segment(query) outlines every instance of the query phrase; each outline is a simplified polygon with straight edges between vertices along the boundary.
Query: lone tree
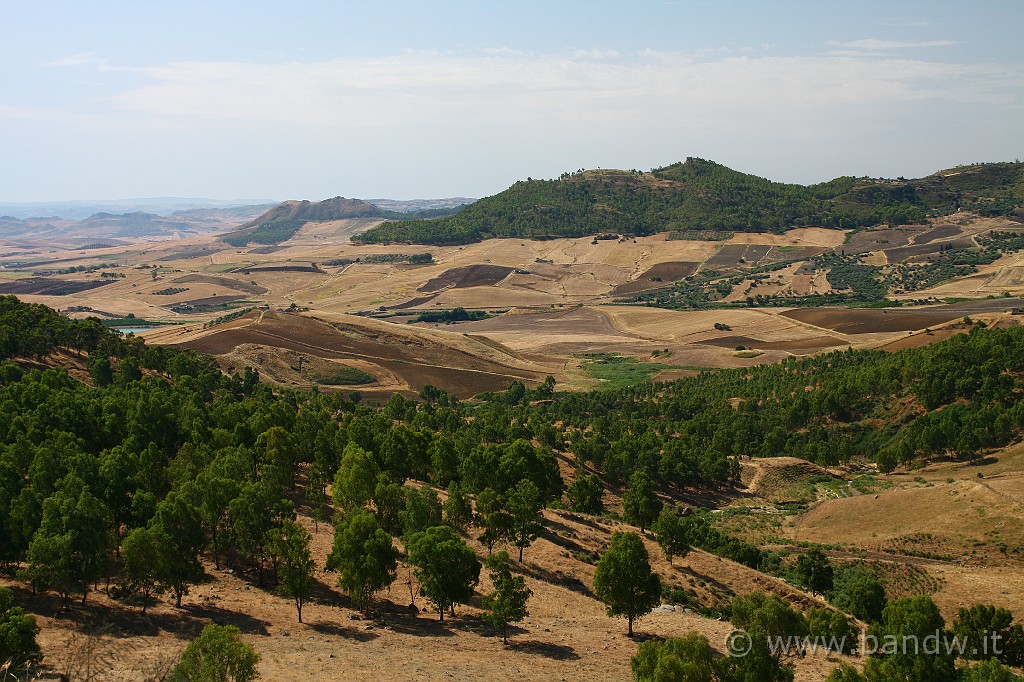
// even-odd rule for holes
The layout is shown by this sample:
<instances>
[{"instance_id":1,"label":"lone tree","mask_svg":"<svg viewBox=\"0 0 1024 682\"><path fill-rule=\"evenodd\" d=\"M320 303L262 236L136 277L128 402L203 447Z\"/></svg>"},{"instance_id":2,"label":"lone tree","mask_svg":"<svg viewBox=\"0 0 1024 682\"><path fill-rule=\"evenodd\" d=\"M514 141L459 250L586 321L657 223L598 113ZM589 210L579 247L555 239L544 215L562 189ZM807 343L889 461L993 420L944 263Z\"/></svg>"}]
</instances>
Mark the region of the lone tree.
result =
<instances>
[{"instance_id":1,"label":"lone tree","mask_svg":"<svg viewBox=\"0 0 1024 682\"><path fill-rule=\"evenodd\" d=\"M594 592L599 599L606 604L608 616L626 617L628 624L628 635L633 636L633 624L636 619L650 612L660 602L661 586L659 578L651 569L648 553L640 536L632 532L617 531L612 535L610 547L599 560L594 575Z\"/></svg>"},{"instance_id":2,"label":"lone tree","mask_svg":"<svg viewBox=\"0 0 1024 682\"><path fill-rule=\"evenodd\" d=\"M0 677L7 679L5 673L16 680L21 672L41 659L40 649L36 640L39 629L34 616L26 615L22 608L14 606L13 595L9 589L0 587Z\"/></svg>"},{"instance_id":3,"label":"lone tree","mask_svg":"<svg viewBox=\"0 0 1024 682\"><path fill-rule=\"evenodd\" d=\"M187 646L170 677L170 682L249 682L260 677L256 668L260 658L250 645L240 640L240 630L234 626L222 626L208 623L198 637Z\"/></svg>"},{"instance_id":4,"label":"lone tree","mask_svg":"<svg viewBox=\"0 0 1024 682\"><path fill-rule=\"evenodd\" d=\"M172 492L157 507L155 513L148 526L153 535L157 556L155 576L157 583L174 593L176 606L180 608L183 595L188 593L189 586L201 582L204 572L197 555L204 542L204 536L199 516L183 496Z\"/></svg>"},{"instance_id":5,"label":"lone tree","mask_svg":"<svg viewBox=\"0 0 1024 682\"><path fill-rule=\"evenodd\" d=\"M400 514L403 530L403 536L409 536L423 531L429 528L441 525L443 516L442 505L436 491L428 485L424 485L417 489L408 490L405 494L405 508Z\"/></svg>"},{"instance_id":6,"label":"lone tree","mask_svg":"<svg viewBox=\"0 0 1024 682\"><path fill-rule=\"evenodd\" d=\"M654 639L643 642L639 645L637 653L629 660L634 679L638 682L660 682L670 680L684 680L688 682L709 682L720 679L721 667L717 662L709 641L706 637L694 631L683 638L673 638L663 641Z\"/></svg>"},{"instance_id":7,"label":"lone tree","mask_svg":"<svg viewBox=\"0 0 1024 682\"><path fill-rule=\"evenodd\" d=\"M897 649L880 657L871 657L865 665L865 676L871 680L927 680L931 682L946 682L956 679L955 656L947 646L945 622L932 599L927 596L915 596L891 601L883 611L882 621L869 629L869 634L877 637L881 643L894 636L897 641L906 641L905 637L913 637L924 643L926 637L940 633L940 645L935 653L925 653L913 647L905 650Z\"/></svg>"},{"instance_id":8,"label":"lone tree","mask_svg":"<svg viewBox=\"0 0 1024 682\"><path fill-rule=\"evenodd\" d=\"M953 634L959 637L961 641L976 643L987 640L999 642L1000 652L986 651L987 647L981 646L968 649L962 656L970 660L984 660L993 657L1008 665L1020 666L1024 661L1024 627L1020 624L1013 624L1013 615L1008 609L982 604L975 604L972 608L959 608L951 629Z\"/></svg>"},{"instance_id":9,"label":"lone tree","mask_svg":"<svg viewBox=\"0 0 1024 682\"><path fill-rule=\"evenodd\" d=\"M884 609L888 603L884 587L878 578L871 572L854 573L852 578L848 577L849 569L843 571L840 575L844 579L841 585L838 579L834 578L834 589L829 595L830 602L836 607L866 622L874 623L881 620Z\"/></svg>"},{"instance_id":10,"label":"lone tree","mask_svg":"<svg viewBox=\"0 0 1024 682\"><path fill-rule=\"evenodd\" d=\"M533 592L525 585L525 578L521 576L512 576L507 552L502 551L488 557L485 564L489 570L491 579L495 590L482 598L482 605L485 611L484 618L500 632L504 643L508 644L507 633L509 624L523 620L528 614L526 604Z\"/></svg>"},{"instance_id":11,"label":"lone tree","mask_svg":"<svg viewBox=\"0 0 1024 682\"><path fill-rule=\"evenodd\" d=\"M434 603L439 612L439 620L443 621L445 610L450 610L453 616L455 603L468 601L472 595L474 586L478 583L481 565L474 552L453 529L447 526L436 526L411 536L406 545L409 561L417 567L415 572L420 584L420 592Z\"/></svg>"},{"instance_id":12,"label":"lone tree","mask_svg":"<svg viewBox=\"0 0 1024 682\"><path fill-rule=\"evenodd\" d=\"M514 544L519 550L518 560L522 564L524 548L532 543L539 535L543 528L543 500L539 488L530 479L523 479L509 491L506 505L511 518L510 537Z\"/></svg>"},{"instance_id":13,"label":"lone tree","mask_svg":"<svg viewBox=\"0 0 1024 682\"><path fill-rule=\"evenodd\" d=\"M690 549L690 541L688 525L684 518L672 510L664 509L659 515L652 528L658 543L670 564L676 556L685 557Z\"/></svg>"},{"instance_id":14,"label":"lone tree","mask_svg":"<svg viewBox=\"0 0 1024 682\"><path fill-rule=\"evenodd\" d=\"M106 506L91 493L87 485L75 475L70 474L61 480L56 491L43 501L41 521L28 548L29 567L26 574L34 583L43 587L57 589L66 603L71 590L80 589L84 604L90 586L101 577L106 567L112 534L108 532L110 515Z\"/></svg>"},{"instance_id":15,"label":"lone tree","mask_svg":"<svg viewBox=\"0 0 1024 682\"><path fill-rule=\"evenodd\" d=\"M357 507L363 507L373 496L380 471L372 456L353 442L349 442L345 449L333 482L332 492L335 505L347 511L352 511Z\"/></svg>"},{"instance_id":16,"label":"lone tree","mask_svg":"<svg viewBox=\"0 0 1024 682\"><path fill-rule=\"evenodd\" d=\"M132 593L142 593L142 614L146 613L151 595L161 592L165 588L157 582L157 570L160 560L160 543L168 540L160 530L142 527L134 529L124 539L121 544L121 550L126 578L126 590Z\"/></svg>"},{"instance_id":17,"label":"lone tree","mask_svg":"<svg viewBox=\"0 0 1024 682\"><path fill-rule=\"evenodd\" d=\"M315 566L310 550L311 537L307 530L295 521L285 520L275 534L274 551L279 560L278 573L281 582L278 589L292 598L296 606L299 623L302 623L302 608L311 593L315 581L313 573Z\"/></svg>"},{"instance_id":18,"label":"lone tree","mask_svg":"<svg viewBox=\"0 0 1024 682\"><path fill-rule=\"evenodd\" d=\"M783 682L793 679L792 667L782 663L782 657L786 652L770 648L769 641L784 641L789 637L805 637L808 633L807 621L800 612L796 611L786 602L774 594L770 595L760 592L756 592L735 597L731 605L731 623L749 635L749 649L743 656L731 656L726 659L730 676L725 679L757 680L761 682ZM729 646L742 646L737 643Z\"/></svg>"},{"instance_id":19,"label":"lone tree","mask_svg":"<svg viewBox=\"0 0 1024 682\"><path fill-rule=\"evenodd\" d=\"M338 518L335 527L333 547L327 559L326 569L339 572L338 583L361 608L365 609L372 595L394 581L398 554L393 545L391 536L379 526L373 514L363 509L357 509Z\"/></svg>"},{"instance_id":20,"label":"lone tree","mask_svg":"<svg viewBox=\"0 0 1024 682\"><path fill-rule=\"evenodd\" d=\"M579 472L565 491L569 509L576 512L591 514L600 514L603 510L603 488L597 476L593 474Z\"/></svg>"},{"instance_id":21,"label":"lone tree","mask_svg":"<svg viewBox=\"0 0 1024 682\"><path fill-rule=\"evenodd\" d=\"M821 549L816 547L811 549L806 553L798 557L796 564L796 570L803 584L815 594L822 594L832 589L833 585L833 566Z\"/></svg>"},{"instance_id":22,"label":"lone tree","mask_svg":"<svg viewBox=\"0 0 1024 682\"><path fill-rule=\"evenodd\" d=\"M467 493L463 490L458 481L452 481L447 490L447 498L442 506L444 523L452 527L460 533L464 533L466 529L472 521L473 511L471 502Z\"/></svg>"},{"instance_id":23,"label":"lone tree","mask_svg":"<svg viewBox=\"0 0 1024 682\"><path fill-rule=\"evenodd\" d=\"M653 482L645 470L639 469L630 477L623 497L624 515L627 521L639 527L642 533L651 526L657 518L662 508L662 504L655 491Z\"/></svg>"},{"instance_id":24,"label":"lone tree","mask_svg":"<svg viewBox=\"0 0 1024 682\"><path fill-rule=\"evenodd\" d=\"M503 500L492 488L486 488L477 495L476 506L476 524L483 528L483 532L478 539L487 546L489 555L491 554L495 543L508 539L511 533L513 521L511 514L503 508Z\"/></svg>"}]
</instances>

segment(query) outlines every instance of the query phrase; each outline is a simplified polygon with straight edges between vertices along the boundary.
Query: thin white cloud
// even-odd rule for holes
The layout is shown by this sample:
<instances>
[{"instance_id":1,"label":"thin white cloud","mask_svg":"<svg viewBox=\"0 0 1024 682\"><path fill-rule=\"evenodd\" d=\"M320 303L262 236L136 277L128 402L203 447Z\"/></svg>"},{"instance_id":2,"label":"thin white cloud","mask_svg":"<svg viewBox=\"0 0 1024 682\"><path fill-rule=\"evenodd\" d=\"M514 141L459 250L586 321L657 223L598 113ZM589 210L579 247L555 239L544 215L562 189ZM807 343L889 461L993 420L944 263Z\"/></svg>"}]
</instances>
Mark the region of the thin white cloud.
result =
<instances>
[{"instance_id":1,"label":"thin white cloud","mask_svg":"<svg viewBox=\"0 0 1024 682\"><path fill-rule=\"evenodd\" d=\"M871 38L851 41L829 41L829 46L858 50L889 50L952 46L957 42L950 40L929 40L925 41L869 39Z\"/></svg>"},{"instance_id":2,"label":"thin white cloud","mask_svg":"<svg viewBox=\"0 0 1024 682\"><path fill-rule=\"evenodd\" d=\"M482 51L486 54L500 56L524 56L526 53L520 50L508 47L499 47L497 48L487 48Z\"/></svg>"},{"instance_id":3,"label":"thin white cloud","mask_svg":"<svg viewBox=\"0 0 1024 682\"><path fill-rule=\"evenodd\" d=\"M104 98L81 97L57 111L26 108L0 94L0 120L11 120L10 130L43 120L50 130L118 153L109 159L110 173L143 157L171 178L195 174L195 182L219 183L225 173L237 177L235 193L262 182L290 182L312 195L359 194L361 187L381 188L375 193L448 193L443 182L475 195L502 188L510 179L580 167L671 163L691 155L713 158L750 172L777 176L780 169L790 168L788 179L821 180L840 173L881 173L880 159L891 159L898 173L949 155L952 147L971 153L1020 155L1005 141L1019 139L1019 113L1024 107L1024 64L962 64L852 50L846 55L707 54L649 50L616 56L572 52L519 54L501 50L469 54L437 51L405 51L385 56L270 63L190 61L150 67L97 65L89 77L104 84L91 91L118 93Z\"/></svg>"},{"instance_id":4,"label":"thin white cloud","mask_svg":"<svg viewBox=\"0 0 1024 682\"><path fill-rule=\"evenodd\" d=\"M591 49L589 50L576 50L572 53L574 57L580 59L590 59L594 60L607 59L613 59L623 57L621 52L614 50L609 50Z\"/></svg>"},{"instance_id":5,"label":"thin white cloud","mask_svg":"<svg viewBox=\"0 0 1024 682\"><path fill-rule=\"evenodd\" d=\"M141 114L189 119L218 119L261 120L343 126L420 124L438 119L465 120L470 126L514 116L552 116L555 120L580 117L649 116L656 111L720 110L732 117L731 107L791 109L830 108L834 102L869 105L884 101L1001 101L1022 90L1022 66L968 65L848 54L810 57L750 56L699 60L681 53L645 51L633 57L493 54L470 56L413 51L383 58L265 64L245 62L181 62L153 68L132 69L147 82L111 98L116 108Z\"/></svg>"},{"instance_id":6,"label":"thin white cloud","mask_svg":"<svg viewBox=\"0 0 1024 682\"><path fill-rule=\"evenodd\" d=\"M93 65L94 66L101 66L107 63L106 59L102 58L95 52L84 52L62 57L43 63L39 66L50 67L81 66Z\"/></svg>"}]
</instances>

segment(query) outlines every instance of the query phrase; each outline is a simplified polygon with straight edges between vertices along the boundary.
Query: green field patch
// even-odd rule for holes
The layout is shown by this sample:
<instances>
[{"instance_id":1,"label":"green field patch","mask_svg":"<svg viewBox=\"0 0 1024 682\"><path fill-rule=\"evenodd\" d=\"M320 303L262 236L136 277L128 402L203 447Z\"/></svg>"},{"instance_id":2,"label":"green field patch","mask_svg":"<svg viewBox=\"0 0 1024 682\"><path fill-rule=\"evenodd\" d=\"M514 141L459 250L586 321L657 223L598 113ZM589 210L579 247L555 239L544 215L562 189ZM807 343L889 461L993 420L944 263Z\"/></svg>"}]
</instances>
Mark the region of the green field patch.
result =
<instances>
[{"instance_id":1,"label":"green field patch","mask_svg":"<svg viewBox=\"0 0 1024 682\"><path fill-rule=\"evenodd\" d=\"M663 370L675 368L677 366L654 362L640 362L637 358L625 356L614 353L589 353L576 356L585 359L583 367L590 377L602 382L601 388L616 389L623 388L637 384L650 381L653 376Z\"/></svg>"},{"instance_id":2,"label":"green field patch","mask_svg":"<svg viewBox=\"0 0 1024 682\"><path fill-rule=\"evenodd\" d=\"M310 373L312 379L321 385L330 386L346 386L371 384L376 382L375 376L363 370L353 367L340 365L337 367L324 370L314 371Z\"/></svg>"}]
</instances>

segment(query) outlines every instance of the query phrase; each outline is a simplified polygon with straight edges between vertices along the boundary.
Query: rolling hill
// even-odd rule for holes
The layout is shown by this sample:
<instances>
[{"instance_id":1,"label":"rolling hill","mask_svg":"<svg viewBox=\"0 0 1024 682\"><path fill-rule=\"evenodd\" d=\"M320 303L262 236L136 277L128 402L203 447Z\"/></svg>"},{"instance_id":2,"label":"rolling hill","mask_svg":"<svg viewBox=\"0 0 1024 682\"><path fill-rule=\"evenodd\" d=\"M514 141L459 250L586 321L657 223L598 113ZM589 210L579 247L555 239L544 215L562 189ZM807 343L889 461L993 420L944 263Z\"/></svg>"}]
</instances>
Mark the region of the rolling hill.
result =
<instances>
[{"instance_id":1,"label":"rolling hill","mask_svg":"<svg viewBox=\"0 0 1024 682\"><path fill-rule=\"evenodd\" d=\"M435 220L408 220L387 222L357 237L363 243L406 242L432 244L462 244L495 237L538 239L619 233L645 235L668 230L699 230L756 232L778 231L797 226L840 228L920 222L928 215L950 213L964 207L986 215L1010 215L1024 206L1024 163L977 164L940 172L919 180L841 177L828 182L808 186L773 182L702 159L690 158L683 162L650 171L593 170L565 173L556 180L525 180L494 196L482 199L455 215Z\"/></svg>"},{"instance_id":2,"label":"rolling hill","mask_svg":"<svg viewBox=\"0 0 1024 682\"><path fill-rule=\"evenodd\" d=\"M305 224L311 222L323 222L357 218L419 218L423 219L449 215L461 209L462 203L453 206L442 202L439 207L407 211L389 210L359 199L338 196L321 202L299 201L285 201L247 223L222 239L235 247L243 247L250 243L267 244L277 244L290 238ZM401 208L407 203L418 205L434 203L430 200L423 202L389 202Z\"/></svg>"}]
</instances>

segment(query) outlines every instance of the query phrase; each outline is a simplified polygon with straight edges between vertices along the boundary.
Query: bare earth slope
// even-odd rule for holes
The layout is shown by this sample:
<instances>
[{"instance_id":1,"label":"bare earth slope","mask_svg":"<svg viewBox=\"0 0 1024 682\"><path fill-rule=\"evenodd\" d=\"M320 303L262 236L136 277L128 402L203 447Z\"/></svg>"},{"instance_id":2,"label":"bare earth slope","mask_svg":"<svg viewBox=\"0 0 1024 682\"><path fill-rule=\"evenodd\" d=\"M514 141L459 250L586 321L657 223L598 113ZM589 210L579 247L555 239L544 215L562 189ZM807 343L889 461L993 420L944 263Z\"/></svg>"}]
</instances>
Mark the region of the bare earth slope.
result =
<instances>
[{"instance_id":1,"label":"bare earth slope","mask_svg":"<svg viewBox=\"0 0 1024 682\"><path fill-rule=\"evenodd\" d=\"M255 311L209 332L172 330L157 332L150 337L155 342L186 346L217 357L232 369L243 367L243 363L233 362L235 349L244 345L295 353L310 357L342 362L357 362L361 368L379 377L380 391L418 392L428 383L465 397L484 391L505 389L512 380L541 382L548 373L558 371L558 366L536 363L498 344L457 333L409 328L380 321L344 315L310 316L274 311ZM285 385L310 386L313 378L299 373L297 367L292 376L270 377Z\"/></svg>"}]
</instances>

